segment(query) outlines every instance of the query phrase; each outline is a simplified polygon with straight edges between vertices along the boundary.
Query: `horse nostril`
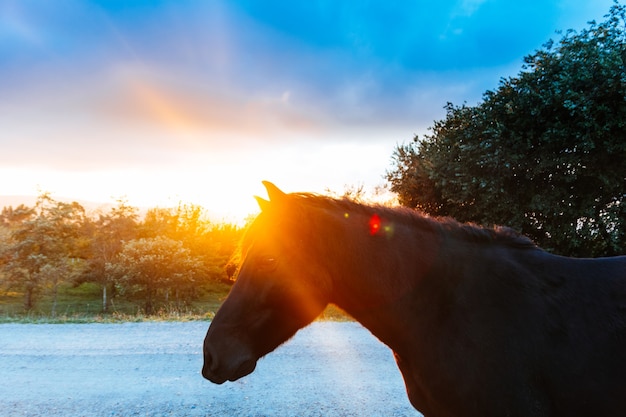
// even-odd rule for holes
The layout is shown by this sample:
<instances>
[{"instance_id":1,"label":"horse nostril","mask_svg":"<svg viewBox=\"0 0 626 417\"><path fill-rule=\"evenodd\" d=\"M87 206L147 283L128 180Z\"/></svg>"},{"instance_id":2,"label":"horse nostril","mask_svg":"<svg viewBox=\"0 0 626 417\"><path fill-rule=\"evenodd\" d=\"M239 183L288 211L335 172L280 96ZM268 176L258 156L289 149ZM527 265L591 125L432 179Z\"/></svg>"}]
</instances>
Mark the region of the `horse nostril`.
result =
<instances>
[{"instance_id":1,"label":"horse nostril","mask_svg":"<svg viewBox=\"0 0 626 417\"><path fill-rule=\"evenodd\" d=\"M202 374L205 378L209 379L209 376L212 369L211 368L213 361L212 357L209 351L205 348L204 351L204 361L202 369Z\"/></svg>"},{"instance_id":2,"label":"horse nostril","mask_svg":"<svg viewBox=\"0 0 626 417\"><path fill-rule=\"evenodd\" d=\"M224 383L228 379L220 375L218 360L217 362L215 355L212 355L209 351L205 349L204 356L204 363L201 372L202 376L206 379L216 384L220 384Z\"/></svg>"},{"instance_id":3,"label":"horse nostril","mask_svg":"<svg viewBox=\"0 0 626 417\"><path fill-rule=\"evenodd\" d=\"M215 374L219 367L219 362L216 357L216 355L212 354L209 348L205 346L204 349L204 362L202 370L202 373L205 378L209 375Z\"/></svg>"}]
</instances>

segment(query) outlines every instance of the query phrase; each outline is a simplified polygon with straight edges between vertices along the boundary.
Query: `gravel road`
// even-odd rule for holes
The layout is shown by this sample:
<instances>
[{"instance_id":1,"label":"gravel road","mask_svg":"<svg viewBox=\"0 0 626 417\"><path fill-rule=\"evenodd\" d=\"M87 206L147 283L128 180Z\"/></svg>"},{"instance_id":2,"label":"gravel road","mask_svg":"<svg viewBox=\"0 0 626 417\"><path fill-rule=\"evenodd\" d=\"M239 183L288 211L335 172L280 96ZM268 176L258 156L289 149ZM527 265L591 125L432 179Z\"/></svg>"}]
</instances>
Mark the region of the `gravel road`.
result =
<instances>
[{"instance_id":1,"label":"gravel road","mask_svg":"<svg viewBox=\"0 0 626 417\"><path fill-rule=\"evenodd\" d=\"M402 379L393 359L391 351L357 323L317 322L299 332L294 338L260 361L254 373L238 381L217 386L203 379L199 372L202 365L202 343L209 322L147 322L116 324L0 324L0 417L23 416L301 416L422 416L409 405Z\"/></svg>"}]
</instances>

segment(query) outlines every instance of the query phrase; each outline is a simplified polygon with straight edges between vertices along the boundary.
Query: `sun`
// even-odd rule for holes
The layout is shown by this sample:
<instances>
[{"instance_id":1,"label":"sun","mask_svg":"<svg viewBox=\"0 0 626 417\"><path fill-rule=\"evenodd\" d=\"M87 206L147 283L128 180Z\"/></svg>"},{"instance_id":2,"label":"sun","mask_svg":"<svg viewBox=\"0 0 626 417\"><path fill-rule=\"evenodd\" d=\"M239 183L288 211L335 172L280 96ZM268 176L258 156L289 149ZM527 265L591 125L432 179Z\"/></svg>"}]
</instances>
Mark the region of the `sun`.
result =
<instances>
[{"instance_id":1,"label":"sun","mask_svg":"<svg viewBox=\"0 0 626 417\"><path fill-rule=\"evenodd\" d=\"M49 192L53 198L61 200L74 200L87 203L94 206L101 204L115 204L117 200L124 200L129 204L143 210L157 207L164 208L175 207L181 204L191 204L201 206L213 221L240 224L245 223L246 219L257 214L259 209L252 195L260 193L262 189L261 182L239 177L230 178L210 168L202 170L191 170L181 167L170 167L163 169L110 169L105 171L69 172L41 169L36 170L23 168L0 168L0 175L14 180L0 183L0 195L9 196L35 196L42 192Z\"/></svg>"}]
</instances>

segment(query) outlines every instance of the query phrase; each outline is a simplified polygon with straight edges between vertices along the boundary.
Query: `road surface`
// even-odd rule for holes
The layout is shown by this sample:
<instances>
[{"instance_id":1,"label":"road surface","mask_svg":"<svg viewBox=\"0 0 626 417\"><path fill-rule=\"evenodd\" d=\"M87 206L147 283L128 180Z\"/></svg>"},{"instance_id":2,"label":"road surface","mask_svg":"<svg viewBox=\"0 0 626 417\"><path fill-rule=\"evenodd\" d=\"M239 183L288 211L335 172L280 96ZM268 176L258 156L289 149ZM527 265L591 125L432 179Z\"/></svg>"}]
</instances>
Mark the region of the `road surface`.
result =
<instances>
[{"instance_id":1,"label":"road surface","mask_svg":"<svg viewBox=\"0 0 626 417\"><path fill-rule=\"evenodd\" d=\"M200 374L202 363L202 344L209 322L144 322L115 324L0 324L0 415L8 417L19 416L86 416L364 416L422 416L408 403L403 382L390 350L356 322L317 322L302 330L291 340L259 361L254 373L238 381L215 385L203 379Z\"/></svg>"}]
</instances>

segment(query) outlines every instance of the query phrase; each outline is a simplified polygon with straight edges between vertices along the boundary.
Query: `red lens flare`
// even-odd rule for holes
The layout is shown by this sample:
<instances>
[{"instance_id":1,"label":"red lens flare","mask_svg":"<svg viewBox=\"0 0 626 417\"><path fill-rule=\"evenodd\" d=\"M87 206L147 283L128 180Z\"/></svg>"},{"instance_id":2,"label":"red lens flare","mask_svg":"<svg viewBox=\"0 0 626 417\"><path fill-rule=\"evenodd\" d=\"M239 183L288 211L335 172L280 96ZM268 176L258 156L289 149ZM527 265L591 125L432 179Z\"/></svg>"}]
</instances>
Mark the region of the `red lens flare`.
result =
<instances>
[{"instance_id":1,"label":"red lens flare","mask_svg":"<svg viewBox=\"0 0 626 417\"><path fill-rule=\"evenodd\" d=\"M376 214L373 214L370 219L369 222L369 226L370 234L373 235L377 234L380 231L381 227L381 221L380 217Z\"/></svg>"}]
</instances>

